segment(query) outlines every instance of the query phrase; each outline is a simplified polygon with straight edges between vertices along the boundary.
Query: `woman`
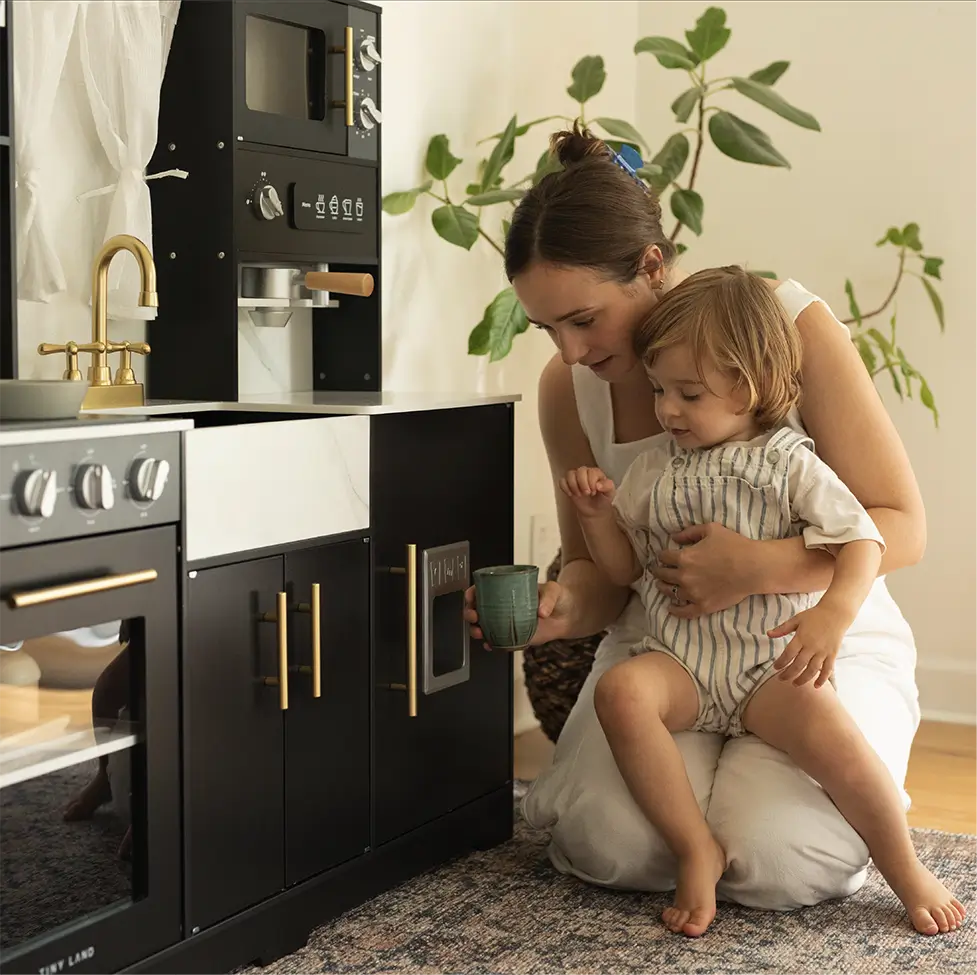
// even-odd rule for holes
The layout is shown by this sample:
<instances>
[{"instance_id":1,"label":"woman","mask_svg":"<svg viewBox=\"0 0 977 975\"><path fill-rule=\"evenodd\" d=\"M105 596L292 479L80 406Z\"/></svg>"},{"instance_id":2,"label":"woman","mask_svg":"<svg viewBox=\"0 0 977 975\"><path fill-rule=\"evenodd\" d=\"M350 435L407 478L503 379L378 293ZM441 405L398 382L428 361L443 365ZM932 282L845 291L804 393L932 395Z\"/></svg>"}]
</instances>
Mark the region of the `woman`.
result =
<instances>
[{"instance_id":1,"label":"woman","mask_svg":"<svg viewBox=\"0 0 977 975\"><path fill-rule=\"evenodd\" d=\"M565 168L532 188L516 208L506 243L506 273L530 321L550 334L559 351L543 370L539 386L539 419L555 485L566 470L599 465L614 481L661 430L656 420L652 389L632 350L632 331L662 293L686 276L673 267L674 249L661 230L659 204L598 139L576 129L553 137L554 151ZM838 694L899 785L904 783L909 751L919 721L913 636L880 576L918 561L925 547L925 518L919 491L902 444L844 327L816 297L791 280L770 284L799 327L803 344L803 405L790 422L812 435L820 455L866 507L887 543L879 577L844 643L835 669ZM550 857L557 868L594 884L659 892L675 887L674 858L635 804L619 774L593 707L595 681L641 637L642 613L637 597L604 579L591 561L570 500L555 488L564 562L558 580L541 586L536 645L609 630L557 744L552 765L533 785L522 804L528 823L551 832ZM788 909L854 893L866 879L867 847L822 791L783 754L751 736L728 741L715 735L687 731L675 736L700 806L730 863L717 891L719 896L754 908ZM834 562L826 553L806 550L801 538L756 542L713 524L692 527L674 538L682 547L657 569L658 586L675 600L675 615L693 617L726 609L750 595L825 590ZM471 590L466 615L475 638L481 638Z\"/></svg>"}]
</instances>

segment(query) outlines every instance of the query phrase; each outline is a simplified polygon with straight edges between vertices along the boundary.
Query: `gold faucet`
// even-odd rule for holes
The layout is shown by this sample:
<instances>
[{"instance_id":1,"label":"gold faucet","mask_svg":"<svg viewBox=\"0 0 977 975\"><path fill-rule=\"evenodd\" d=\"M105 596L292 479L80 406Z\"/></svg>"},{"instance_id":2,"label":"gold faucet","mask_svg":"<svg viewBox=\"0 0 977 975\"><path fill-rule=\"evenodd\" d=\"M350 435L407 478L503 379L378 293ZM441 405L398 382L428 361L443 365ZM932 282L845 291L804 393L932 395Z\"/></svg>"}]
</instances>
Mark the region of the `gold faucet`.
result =
<instances>
[{"instance_id":1,"label":"gold faucet","mask_svg":"<svg viewBox=\"0 0 977 975\"><path fill-rule=\"evenodd\" d=\"M151 347L145 343L109 341L107 331L108 273L112 259L120 250L127 250L135 257L140 266L141 286L138 304L144 307L157 307L156 272L152 256L146 245L136 237L126 234L112 236L95 257L92 279L92 334L90 343L83 345L70 341L62 345L43 343L37 347L40 355L66 353L67 365L63 379L80 380L81 374L77 364L77 354L83 351L92 353L92 363L88 371L89 388L82 405L83 410L145 405L144 386L136 381L131 365L131 353L148 355ZM113 383L107 355L120 351L122 360Z\"/></svg>"}]
</instances>

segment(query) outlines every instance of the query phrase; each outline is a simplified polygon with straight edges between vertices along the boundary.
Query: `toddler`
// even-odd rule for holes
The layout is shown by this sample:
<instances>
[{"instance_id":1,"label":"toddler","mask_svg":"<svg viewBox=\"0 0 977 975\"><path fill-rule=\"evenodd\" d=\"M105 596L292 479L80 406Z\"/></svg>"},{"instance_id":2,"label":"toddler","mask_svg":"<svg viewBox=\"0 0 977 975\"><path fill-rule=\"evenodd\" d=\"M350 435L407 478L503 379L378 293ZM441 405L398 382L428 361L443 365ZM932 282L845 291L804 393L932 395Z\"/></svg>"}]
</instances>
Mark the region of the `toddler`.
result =
<instances>
[{"instance_id":1,"label":"toddler","mask_svg":"<svg viewBox=\"0 0 977 975\"><path fill-rule=\"evenodd\" d=\"M738 267L729 267L693 274L662 298L636 335L637 352L654 389L656 414L664 432L630 467L618 489L598 468L571 469L561 480L561 489L573 500L593 560L618 585L636 585L646 607L648 637L597 682L594 705L615 759L634 799L678 859L674 904L662 913L667 928L691 936L702 935L716 914L715 886L728 864L697 803L672 733L691 729L733 736L753 734L782 751L822 786L867 845L876 865L904 905L916 930L929 935L958 928L965 909L915 857L900 790L835 694L831 672L842 641L878 573L885 544L872 519L835 473L815 455L811 441L786 422L800 395L801 342L796 327L766 283ZM833 578L825 593L752 596L722 612L685 620L671 613L679 588L664 596L649 569L674 534L692 525L716 522L758 541L802 534L807 548L824 548L835 557Z\"/></svg>"}]
</instances>

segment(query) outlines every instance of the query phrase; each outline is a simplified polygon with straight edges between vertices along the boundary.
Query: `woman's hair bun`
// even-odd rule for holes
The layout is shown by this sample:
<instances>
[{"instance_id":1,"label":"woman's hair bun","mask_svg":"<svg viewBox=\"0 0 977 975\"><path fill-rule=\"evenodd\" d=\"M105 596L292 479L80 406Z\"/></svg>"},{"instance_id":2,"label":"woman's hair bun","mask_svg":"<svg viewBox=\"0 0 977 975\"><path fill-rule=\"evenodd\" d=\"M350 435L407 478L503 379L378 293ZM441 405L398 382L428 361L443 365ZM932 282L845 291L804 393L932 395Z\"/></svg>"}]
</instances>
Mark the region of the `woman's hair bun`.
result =
<instances>
[{"instance_id":1,"label":"woman's hair bun","mask_svg":"<svg viewBox=\"0 0 977 975\"><path fill-rule=\"evenodd\" d=\"M554 157L564 166L579 162L587 157L594 156L609 155L609 148L605 142L595 136L585 127L581 126L579 120L575 120L572 130L564 130L553 134L550 139L550 154Z\"/></svg>"}]
</instances>

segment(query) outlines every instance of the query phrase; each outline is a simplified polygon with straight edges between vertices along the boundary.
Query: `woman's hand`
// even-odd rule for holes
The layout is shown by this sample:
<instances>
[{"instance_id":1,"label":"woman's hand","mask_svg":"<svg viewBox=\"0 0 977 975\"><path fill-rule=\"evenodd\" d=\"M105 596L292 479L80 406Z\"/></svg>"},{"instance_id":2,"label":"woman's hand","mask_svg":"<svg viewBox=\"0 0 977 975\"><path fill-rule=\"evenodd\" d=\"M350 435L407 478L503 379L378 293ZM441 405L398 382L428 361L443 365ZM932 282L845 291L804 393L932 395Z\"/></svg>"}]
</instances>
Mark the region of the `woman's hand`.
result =
<instances>
[{"instance_id":1,"label":"woman's hand","mask_svg":"<svg viewBox=\"0 0 977 975\"><path fill-rule=\"evenodd\" d=\"M650 568L657 581L657 587L674 602L669 612L676 617L688 619L721 611L734 605L755 592L754 581L758 546L763 545L717 523L709 523L690 527L672 536L672 540L684 548L664 550L659 556L658 565Z\"/></svg>"},{"instance_id":2,"label":"woman's hand","mask_svg":"<svg viewBox=\"0 0 977 975\"><path fill-rule=\"evenodd\" d=\"M539 585L538 625L530 645L537 646L565 636L565 625L570 613L570 598L568 590L555 581L549 581ZM475 605L475 590L473 585L466 590L464 617L469 624L470 634L472 638L481 640L484 636L478 624L478 617ZM487 650L493 649L488 643L482 643Z\"/></svg>"}]
</instances>

